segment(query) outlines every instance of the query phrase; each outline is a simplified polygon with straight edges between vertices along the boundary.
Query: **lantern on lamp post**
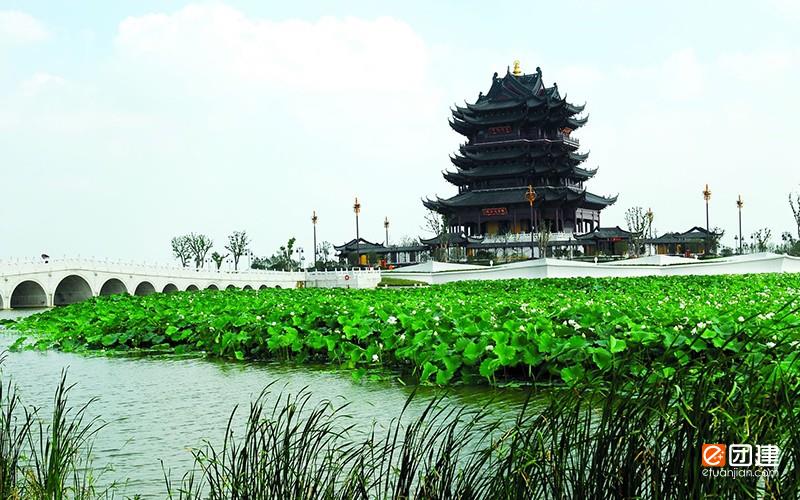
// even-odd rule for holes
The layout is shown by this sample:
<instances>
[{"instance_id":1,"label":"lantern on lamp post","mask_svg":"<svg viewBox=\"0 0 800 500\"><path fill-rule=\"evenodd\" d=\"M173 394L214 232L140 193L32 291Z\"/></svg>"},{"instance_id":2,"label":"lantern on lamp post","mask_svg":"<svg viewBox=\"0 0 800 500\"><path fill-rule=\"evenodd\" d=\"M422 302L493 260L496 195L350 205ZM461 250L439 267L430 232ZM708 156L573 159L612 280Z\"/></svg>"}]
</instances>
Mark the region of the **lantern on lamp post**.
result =
<instances>
[{"instance_id":1,"label":"lantern on lamp post","mask_svg":"<svg viewBox=\"0 0 800 500\"><path fill-rule=\"evenodd\" d=\"M389 247L389 239L388 230L390 223L387 216L386 216L383 224L385 229L385 246Z\"/></svg>"},{"instance_id":2,"label":"lantern on lamp post","mask_svg":"<svg viewBox=\"0 0 800 500\"><path fill-rule=\"evenodd\" d=\"M536 199L536 194L534 190L532 185L528 185L528 190L525 194L526 198L529 203L530 209L530 224L531 246L531 260L535 259L534 258L534 218L534 213L533 206Z\"/></svg>"},{"instance_id":3,"label":"lantern on lamp post","mask_svg":"<svg viewBox=\"0 0 800 500\"><path fill-rule=\"evenodd\" d=\"M738 240L739 246L739 254L743 253L742 252L742 209L744 204L741 195L739 195L736 204L738 211L738 216L739 236Z\"/></svg>"},{"instance_id":4,"label":"lantern on lamp post","mask_svg":"<svg viewBox=\"0 0 800 500\"><path fill-rule=\"evenodd\" d=\"M318 217L315 210L312 213L312 218L311 218L313 229L313 242L314 248L313 252L314 260L313 265L316 270L318 260L317 255L317 239L316 226L318 221Z\"/></svg>"},{"instance_id":5,"label":"lantern on lamp post","mask_svg":"<svg viewBox=\"0 0 800 500\"><path fill-rule=\"evenodd\" d=\"M359 216L361 209L361 205L356 196L353 208L355 214L356 232L356 261L357 265L360 265L360 245L359 222Z\"/></svg>"},{"instance_id":6,"label":"lantern on lamp post","mask_svg":"<svg viewBox=\"0 0 800 500\"><path fill-rule=\"evenodd\" d=\"M710 245L710 235L709 212L709 202L711 198L711 192L708 185L706 183L705 188L702 192L705 201L706 217L706 227L707 231L706 240L706 246L704 254L708 254Z\"/></svg>"}]
</instances>

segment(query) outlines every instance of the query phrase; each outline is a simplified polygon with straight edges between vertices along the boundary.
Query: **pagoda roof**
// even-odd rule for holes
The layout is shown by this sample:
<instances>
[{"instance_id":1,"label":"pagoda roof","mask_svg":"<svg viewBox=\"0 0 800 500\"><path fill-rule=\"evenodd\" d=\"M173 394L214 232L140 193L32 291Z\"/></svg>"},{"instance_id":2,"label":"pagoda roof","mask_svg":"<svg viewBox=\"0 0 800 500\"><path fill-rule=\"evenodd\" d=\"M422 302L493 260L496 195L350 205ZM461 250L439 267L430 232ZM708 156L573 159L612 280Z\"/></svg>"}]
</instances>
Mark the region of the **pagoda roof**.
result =
<instances>
[{"instance_id":1,"label":"pagoda roof","mask_svg":"<svg viewBox=\"0 0 800 500\"><path fill-rule=\"evenodd\" d=\"M482 179L500 177L511 177L529 174L541 174L550 172L554 172L564 175L585 180L593 177L596 173L597 169L587 169L575 166L546 164L513 163L511 164L489 165L480 165L469 169L459 168L457 172L447 171L443 172L444 178L450 182L457 185L461 185L473 179Z\"/></svg>"},{"instance_id":2,"label":"pagoda roof","mask_svg":"<svg viewBox=\"0 0 800 500\"><path fill-rule=\"evenodd\" d=\"M572 117L585 109L585 105L574 105L566 102L566 96L562 98L555 83L552 87L546 87L543 82L541 69L537 67L535 73L516 75L509 71L501 78L496 72L492 79L492 85L486 94L481 93L475 103L465 103L465 106L457 106L452 111L453 117L450 121L451 127L458 132L467 135L479 127L525 120L529 122L537 122L562 123L574 129L580 127L586 122L586 118L577 119Z\"/></svg>"},{"instance_id":3,"label":"pagoda roof","mask_svg":"<svg viewBox=\"0 0 800 500\"><path fill-rule=\"evenodd\" d=\"M590 232L582 234L575 235L575 239L580 240L586 240L599 241L617 239L629 239L634 234L617 226L614 227L599 227Z\"/></svg>"},{"instance_id":4,"label":"pagoda roof","mask_svg":"<svg viewBox=\"0 0 800 500\"><path fill-rule=\"evenodd\" d=\"M699 226L695 226L688 230L683 232L668 232L656 238L646 240L645 243L652 244L677 244L689 242L704 242L710 237L718 236L721 234L709 231Z\"/></svg>"},{"instance_id":5,"label":"pagoda roof","mask_svg":"<svg viewBox=\"0 0 800 500\"><path fill-rule=\"evenodd\" d=\"M484 239L463 235L465 234L455 234L449 233L447 241L448 244L459 245L480 243ZM419 238L424 245L432 246L436 246L440 245L443 239L443 235L439 235L429 239Z\"/></svg>"},{"instance_id":6,"label":"pagoda roof","mask_svg":"<svg viewBox=\"0 0 800 500\"><path fill-rule=\"evenodd\" d=\"M486 150L485 144L477 145L463 145L459 147L459 153L451 157L451 161L458 166L468 166L477 162L481 162L518 159L525 157L533 159L548 156L557 158L564 157L572 162L576 164L585 161L588 157L590 153L579 153L569 150L557 148L539 148L531 147L531 141L524 140L522 141L517 141L506 148L499 150Z\"/></svg>"},{"instance_id":7,"label":"pagoda roof","mask_svg":"<svg viewBox=\"0 0 800 500\"><path fill-rule=\"evenodd\" d=\"M451 208L472 207L484 207L519 204L529 204L526 197L527 187L487 189L466 191L448 199L423 200L423 204L429 209L438 210L446 210ZM587 207L604 208L616 202L617 197L607 197L599 196L577 188L565 186L542 186L534 188L537 196L535 204L546 202L581 202Z\"/></svg>"},{"instance_id":8,"label":"pagoda roof","mask_svg":"<svg viewBox=\"0 0 800 500\"><path fill-rule=\"evenodd\" d=\"M355 238L339 246L334 245L335 250L343 253L354 252L358 251L364 253L374 252L376 251L385 252L389 249L382 244L369 242L363 238L359 238L357 246Z\"/></svg>"}]
</instances>

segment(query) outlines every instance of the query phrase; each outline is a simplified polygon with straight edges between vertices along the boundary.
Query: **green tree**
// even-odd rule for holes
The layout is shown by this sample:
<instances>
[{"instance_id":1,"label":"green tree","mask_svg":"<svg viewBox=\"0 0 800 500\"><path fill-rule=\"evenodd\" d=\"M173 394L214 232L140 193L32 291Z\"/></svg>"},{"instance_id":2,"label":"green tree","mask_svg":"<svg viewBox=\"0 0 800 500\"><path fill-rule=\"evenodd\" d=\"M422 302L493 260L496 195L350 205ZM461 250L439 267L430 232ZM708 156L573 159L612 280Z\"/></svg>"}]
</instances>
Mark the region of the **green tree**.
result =
<instances>
[{"instance_id":1,"label":"green tree","mask_svg":"<svg viewBox=\"0 0 800 500\"><path fill-rule=\"evenodd\" d=\"M338 263L332 258L333 254L333 247L331 243L327 241L323 241L317 245L317 261L315 264L315 268L320 270L327 269L333 269L337 268Z\"/></svg>"},{"instance_id":2,"label":"green tree","mask_svg":"<svg viewBox=\"0 0 800 500\"><path fill-rule=\"evenodd\" d=\"M550 222L546 220L543 220L536 235L537 237L537 244L540 258L547 258L547 251L551 235Z\"/></svg>"},{"instance_id":3,"label":"green tree","mask_svg":"<svg viewBox=\"0 0 800 500\"><path fill-rule=\"evenodd\" d=\"M269 269L276 270L291 271L297 269L299 265L298 262L293 259L294 251L295 253L294 246L297 239L293 237L288 240L286 245L281 246L275 254L267 260L267 265Z\"/></svg>"},{"instance_id":4,"label":"green tree","mask_svg":"<svg viewBox=\"0 0 800 500\"><path fill-rule=\"evenodd\" d=\"M213 242L211 238L203 234L190 233L186 236L188 240L188 246L197 268L201 268L209 251L213 247Z\"/></svg>"},{"instance_id":5,"label":"green tree","mask_svg":"<svg viewBox=\"0 0 800 500\"><path fill-rule=\"evenodd\" d=\"M218 270L219 270L225 258L226 258L231 254L228 254L222 255L215 251L214 251L211 256L212 261L215 263L217 271Z\"/></svg>"},{"instance_id":6,"label":"green tree","mask_svg":"<svg viewBox=\"0 0 800 500\"><path fill-rule=\"evenodd\" d=\"M795 239L790 232L784 232L781 236L783 243L780 249L779 253L784 253L796 257L800 256L800 240Z\"/></svg>"},{"instance_id":7,"label":"green tree","mask_svg":"<svg viewBox=\"0 0 800 500\"><path fill-rule=\"evenodd\" d=\"M189 243L189 237L186 235L173 237L171 241L173 256L180 261L182 267L186 267L192 255Z\"/></svg>"},{"instance_id":8,"label":"green tree","mask_svg":"<svg viewBox=\"0 0 800 500\"><path fill-rule=\"evenodd\" d=\"M265 270L269 269L269 258L265 257L254 257L251 263L251 268L258 270Z\"/></svg>"},{"instance_id":9,"label":"green tree","mask_svg":"<svg viewBox=\"0 0 800 500\"><path fill-rule=\"evenodd\" d=\"M644 238L649 232L652 222L652 217L651 219L641 206L628 208L625 213L625 218L628 229L628 231L632 233L630 237L631 241L630 252L632 257L639 257Z\"/></svg>"},{"instance_id":10,"label":"green tree","mask_svg":"<svg viewBox=\"0 0 800 500\"><path fill-rule=\"evenodd\" d=\"M751 236L753 240L753 244L751 245L751 249L756 252L766 252L768 249L772 234L770 228L761 228L754 232Z\"/></svg>"},{"instance_id":11,"label":"green tree","mask_svg":"<svg viewBox=\"0 0 800 500\"><path fill-rule=\"evenodd\" d=\"M448 216L442 215L430 209L426 212L425 219L425 224L424 229L433 233L435 237L439 237L439 247L435 252L435 260L449 262L449 251L452 235L448 230L450 221Z\"/></svg>"},{"instance_id":12,"label":"green tree","mask_svg":"<svg viewBox=\"0 0 800 500\"><path fill-rule=\"evenodd\" d=\"M224 248L229 251L233 257L234 263L234 270L238 270L238 264L239 260L248 250L249 240L245 231L235 231L230 235L228 237L228 244Z\"/></svg>"},{"instance_id":13,"label":"green tree","mask_svg":"<svg viewBox=\"0 0 800 500\"><path fill-rule=\"evenodd\" d=\"M800 240L800 192L789 193L789 202L793 215L796 225L797 234Z\"/></svg>"},{"instance_id":14,"label":"green tree","mask_svg":"<svg viewBox=\"0 0 800 500\"><path fill-rule=\"evenodd\" d=\"M712 253L716 253L720 247L722 237L723 237L725 232L722 228L718 227L714 227L710 236L710 250Z\"/></svg>"}]
</instances>

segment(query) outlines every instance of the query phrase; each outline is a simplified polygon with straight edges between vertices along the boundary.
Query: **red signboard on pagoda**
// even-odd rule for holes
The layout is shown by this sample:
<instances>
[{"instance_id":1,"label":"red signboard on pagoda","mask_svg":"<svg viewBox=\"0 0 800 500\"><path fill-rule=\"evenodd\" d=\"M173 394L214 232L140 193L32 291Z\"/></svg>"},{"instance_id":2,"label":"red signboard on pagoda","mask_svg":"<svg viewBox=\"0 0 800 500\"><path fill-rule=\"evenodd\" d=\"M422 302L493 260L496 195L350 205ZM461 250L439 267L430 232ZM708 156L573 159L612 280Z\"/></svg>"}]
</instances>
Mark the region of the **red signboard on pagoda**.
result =
<instances>
[{"instance_id":1,"label":"red signboard on pagoda","mask_svg":"<svg viewBox=\"0 0 800 500\"><path fill-rule=\"evenodd\" d=\"M507 208L503 207L497 208L485 208L481 210L482 215L487 217L498 216L504 216L508 214Z\"/></svg>"},{"instance_id":2,"label":"red signboard on pagoda","mask_svg":"<svg viewBox=\"0 0 800 500\"><path fill-rule=\"evenodd\" d=\"M513 130L511 126L497 126L493 127L489 127L488 130L489 135L494 135L511 134Z\"/></svg>"}]
</instances>

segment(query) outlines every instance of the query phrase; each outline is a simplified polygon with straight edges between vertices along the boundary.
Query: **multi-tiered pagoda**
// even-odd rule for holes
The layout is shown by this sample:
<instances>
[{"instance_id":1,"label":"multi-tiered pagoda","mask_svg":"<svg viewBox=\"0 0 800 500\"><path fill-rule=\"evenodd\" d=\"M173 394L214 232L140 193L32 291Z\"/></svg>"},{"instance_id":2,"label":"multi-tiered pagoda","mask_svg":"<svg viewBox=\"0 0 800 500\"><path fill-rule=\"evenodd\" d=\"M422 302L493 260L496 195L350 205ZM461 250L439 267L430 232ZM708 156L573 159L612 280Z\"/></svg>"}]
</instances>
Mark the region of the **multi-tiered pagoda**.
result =
<instances>
[{"instance_id":1,"label":"multi-tiered pagoda","mask_svg":"<svg viewBox=\"0 0 800 500\"><path fill-rule=\"evenodd\" d=\"M451 231L467 242L485 236L491 239L501 235L537 232L545 227L556 237L576 233L588 233L599 227L601 210L615 202L617 198L594 195L586 190L585 184L597 171L580 166L586 161L588 154L578 152L579 142L573 132L586 123L588 117L580 117L585 107L571 104L559 92L557 85L545 86L540 68L533 74L522 74L517 61L513 70L501 77L494 73L491 87L485 95L481 92L476 102L452 111L451 127L468 139L451 159L456 170L443 172L445 179L458 187L458 194L448 199L423 200L425 206L445 216ZM533 218L526 193L531 185L534 191Z\"/></svg>"}]
</instances>

